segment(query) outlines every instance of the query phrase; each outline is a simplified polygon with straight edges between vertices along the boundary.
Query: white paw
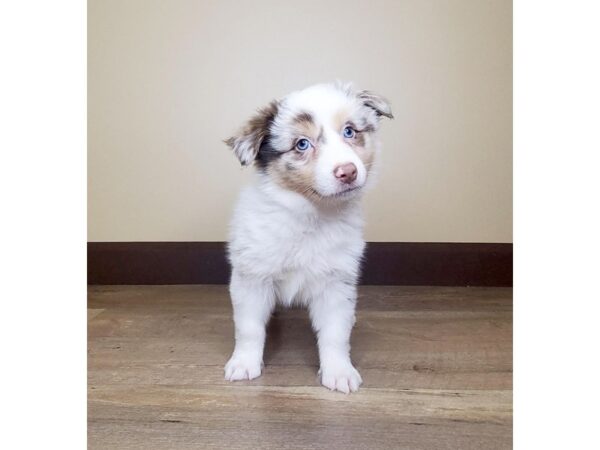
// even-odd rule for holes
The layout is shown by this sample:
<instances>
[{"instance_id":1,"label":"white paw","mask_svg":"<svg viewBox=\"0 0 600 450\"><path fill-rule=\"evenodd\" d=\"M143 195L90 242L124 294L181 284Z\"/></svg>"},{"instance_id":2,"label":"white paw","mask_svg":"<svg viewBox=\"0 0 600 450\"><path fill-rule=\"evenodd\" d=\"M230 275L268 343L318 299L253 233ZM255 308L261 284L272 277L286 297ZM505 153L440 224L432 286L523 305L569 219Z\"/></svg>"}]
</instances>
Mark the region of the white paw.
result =
<instances>
[{"instance_id":1,"label":"white paw","mask_svg":"<svg viewBox=\"0 0 600 450\"><path fill-rule=\"evenodd\" d=\"M231 381L246 380L251 380L260 376L262 371L262 362L260 358L256 358L254 357L233 355L230 360L226 364L224 369L225 373L225 380Z\"/></svg>"},{"instance_id":2,"label":"white paw","mask_svg":"<svg viewBox=\"0 0 600 450\"><path fill-rule=\"evenodd\" d=\"M347 394L351 392L356 392L362 383L362 379L358 371L349 363L337 364L330 364L321 367L320 374L322 385L333 391L339 391Z\"/></svg>"}]
</instances>

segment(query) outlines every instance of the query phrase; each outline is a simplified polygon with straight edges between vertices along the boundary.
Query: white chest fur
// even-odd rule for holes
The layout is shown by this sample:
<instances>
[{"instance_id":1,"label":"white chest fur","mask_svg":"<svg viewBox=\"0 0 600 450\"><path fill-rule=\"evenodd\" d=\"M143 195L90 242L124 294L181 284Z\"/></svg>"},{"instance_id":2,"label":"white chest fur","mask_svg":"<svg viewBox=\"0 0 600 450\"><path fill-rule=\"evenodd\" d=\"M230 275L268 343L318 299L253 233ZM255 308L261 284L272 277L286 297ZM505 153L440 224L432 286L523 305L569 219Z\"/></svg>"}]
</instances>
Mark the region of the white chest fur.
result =
<instances>
[{"instance_id":1,"label":"white chest fur","mask_svg":"<svg viewBox=\"0 0 600 450\"><path fill-rule=\"evenodd\" d=\"M249 188L242 193L232 221L229 254L233 269L244 276L272 282L279 301L288 304L295 300L303 303L309 301L312 293L324 289L328 279L333 278L354 284L358 276L360 260L364 247L362 236L362 219L360 209L357 202L333 210L319 209L299 195L279 190L272 186L258 185Z\"/></svg>"}]
</instances>

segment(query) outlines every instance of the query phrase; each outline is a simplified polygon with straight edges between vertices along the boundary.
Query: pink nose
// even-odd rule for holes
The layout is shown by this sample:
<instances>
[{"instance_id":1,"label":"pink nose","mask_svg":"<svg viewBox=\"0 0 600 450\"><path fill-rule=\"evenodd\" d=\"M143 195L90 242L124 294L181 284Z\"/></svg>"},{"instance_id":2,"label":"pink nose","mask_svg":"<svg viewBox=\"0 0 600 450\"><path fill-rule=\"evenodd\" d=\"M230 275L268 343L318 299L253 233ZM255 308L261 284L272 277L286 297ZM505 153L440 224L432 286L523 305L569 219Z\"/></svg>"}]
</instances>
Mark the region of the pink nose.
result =
<instances>
[{"instance_id":1,"label":"pink nose","mask_svg":"<svg viewBox=\"0 0 600 450\"><path fill-rule=\"evenodd\" d=\"M337 179L344 183L348 184L353 182L357 177L357 170L356 166L352 163L346 163L336 167L334 170L334 174Z\"/></svg>"}]
</instances>

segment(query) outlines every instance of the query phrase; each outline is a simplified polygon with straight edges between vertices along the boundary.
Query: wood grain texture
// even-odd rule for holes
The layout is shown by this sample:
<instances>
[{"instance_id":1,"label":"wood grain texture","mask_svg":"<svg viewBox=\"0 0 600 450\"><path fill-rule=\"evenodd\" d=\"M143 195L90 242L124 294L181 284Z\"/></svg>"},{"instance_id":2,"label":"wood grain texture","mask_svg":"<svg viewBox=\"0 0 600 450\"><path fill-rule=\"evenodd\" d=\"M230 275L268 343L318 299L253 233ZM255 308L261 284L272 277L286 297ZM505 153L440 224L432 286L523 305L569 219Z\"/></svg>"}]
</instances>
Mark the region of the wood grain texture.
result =
<instances>
[{"instance_id":1,"label":"wood grain texture","mask_svg":"<svg viewBox=\"0 0 600 450\"><path fill-rule=\"evenodd\" d=\"M360 392L348 396L327 391L317 381L318 357L306 310L277 311L270 324L263 375L253 382L225 383L222 369L233 347L233 324L226 286L96 286L89 289L88 363L89 367L88 438L91 449L186 449L190 448L225 449L503 449L512 447L512 290L508 288L461 288L362 286L360 290L357 323L352 336L353 360L365 380Z\"/></svg>"}]
</instances>

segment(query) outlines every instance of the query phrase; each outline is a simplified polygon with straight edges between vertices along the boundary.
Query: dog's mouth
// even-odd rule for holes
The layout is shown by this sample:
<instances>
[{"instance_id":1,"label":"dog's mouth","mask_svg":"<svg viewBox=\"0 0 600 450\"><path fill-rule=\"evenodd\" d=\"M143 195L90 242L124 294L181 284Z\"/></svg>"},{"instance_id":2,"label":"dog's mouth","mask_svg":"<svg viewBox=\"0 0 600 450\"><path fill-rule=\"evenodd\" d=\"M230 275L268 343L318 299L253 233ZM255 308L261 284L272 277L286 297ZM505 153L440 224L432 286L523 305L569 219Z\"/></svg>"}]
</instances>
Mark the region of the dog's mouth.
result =
<instances>
[{"instance_id":1,"label":"dog's mouth","mask_svg":"<svg viewBox=\"0 0 600 450\"><path fill-rule=\"evenodd\" d=\"M338 198L343 198L349 196L362 188L362 186L354 186L346 189L340 192L339 192L332 194L326 195L322 195L322 197L331 199Z\"/></svg>"},{"instance_id":2,"label":"dog's mouth","mask_svg":"<svg viewBox=\"0 0 600 450\"><path fill-rule=\"evenodd\" d=\"M314 188L308 189L310 194L314 199L327 200L342 200L352 198L353 194L356 194L364 186L360 185L349 187L342 191L330 194L325 194L320 192Z\"/></svg>"}]
</instances>

